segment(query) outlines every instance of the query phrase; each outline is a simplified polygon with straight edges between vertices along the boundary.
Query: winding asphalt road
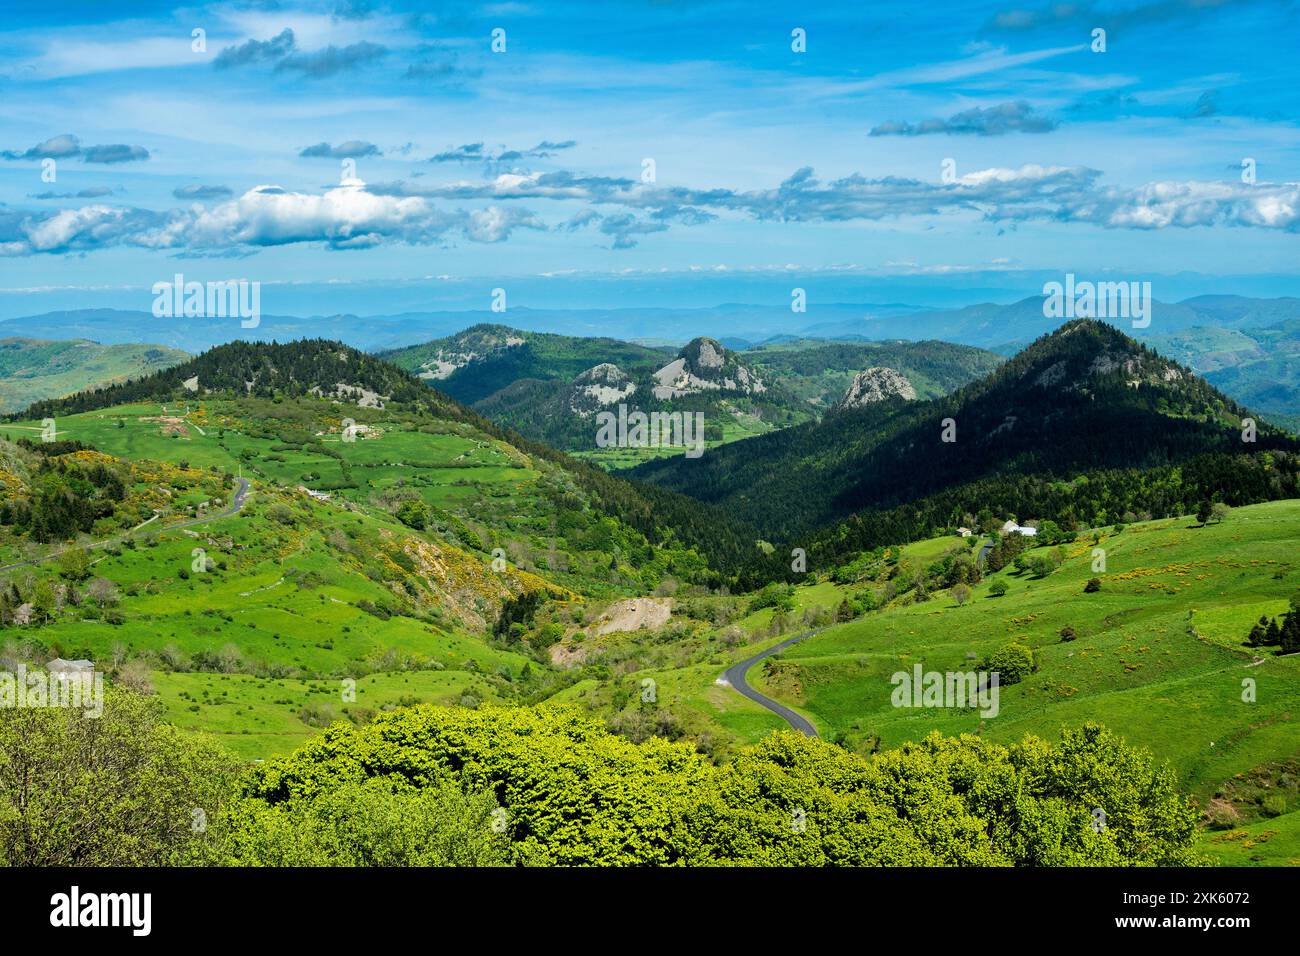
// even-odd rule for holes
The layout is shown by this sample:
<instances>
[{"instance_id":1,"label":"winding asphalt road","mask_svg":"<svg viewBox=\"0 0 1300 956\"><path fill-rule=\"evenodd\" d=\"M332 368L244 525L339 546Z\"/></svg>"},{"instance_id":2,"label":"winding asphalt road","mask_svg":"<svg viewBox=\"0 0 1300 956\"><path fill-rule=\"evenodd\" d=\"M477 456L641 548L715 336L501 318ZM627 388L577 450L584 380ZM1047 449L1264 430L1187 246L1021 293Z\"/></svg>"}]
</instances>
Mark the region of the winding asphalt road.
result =
<instances>
[{"instance_id":1,"label":"winding asphalt road","mask_svg":"<svg viewBox=\"0 0 1300 956\"><path fill-rule=\"evenodd\" d=\"M815 728L806 718L789 708L763 695L750 686L745 679L746 672L755 664L764 659L779 653L786 648L820 632L820 628L800 633L728 668L720 680L747 698L759 704L784 719L791 727L809 737L819 737Z\"/></svg>"},{"instance_id":2,"label":"winding asphalt road","mask_svg":"<svg viewBox=\"0 0 1300 956\"><path fill-rule=\"evenodd\" d=\"M241 477L235 479L236 488L231 504L221 512L191 519L159 528L158 531L168 531L188 527L231 516L237 513L243 508L250 485L250 481ZM101 547L113 541L123 540L132 536L133 531L126 534L87 545L67 548L30 560L0 567L0 573L24 567L32 566L50 560L78 547L89 550Z\"/></svg>"}]
</instances>

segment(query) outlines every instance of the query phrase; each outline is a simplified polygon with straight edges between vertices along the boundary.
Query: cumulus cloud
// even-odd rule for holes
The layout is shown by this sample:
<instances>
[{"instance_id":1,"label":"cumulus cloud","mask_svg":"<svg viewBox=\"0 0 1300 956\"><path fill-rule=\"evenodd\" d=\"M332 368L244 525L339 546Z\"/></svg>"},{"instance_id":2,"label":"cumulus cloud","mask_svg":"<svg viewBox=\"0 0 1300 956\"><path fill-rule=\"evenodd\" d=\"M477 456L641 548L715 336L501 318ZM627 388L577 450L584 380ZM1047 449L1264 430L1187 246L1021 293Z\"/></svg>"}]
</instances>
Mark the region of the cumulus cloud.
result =
<instances>
[{"instance_id":1,"label":"cumulus cloud","mask_svg":"<svg viewBox=\"0 0 1300 956\"><path fill-rule=\"evenodd\" d=\"M275 186L259 186L237 197L207 208L196 206L164 212L95 205L48 214L7 212L0 220L0 255L11 256L82 251L103 247L126 245L198 255L234 249L252 249L301 243L321 244L334 249L366 248L389 242L431 246L459 234L473 242L501 242L516 229L545 229L544 223L525 209L488 207L471 211L441 208L421 197L380 196L367 190L363 181L352 179L318 194L291 191Z\"/></svg>"},{"instance_id":2,"label":"cumulus cloud","mask_svg":"<svg viewBox=\"0 0 1300 956\"><path fill-rule=\"evenodd\" d=\"M466 236L476 242L494 243L506 240L517 227L538 230L545 230L545 225L530 211L518 208L490 207L470 212L465 228Z\"/></svg>"},{"instance_id":3,"label":"cumulus cloud","mask_svg":"<svg viewBox=\"0 0 1300 956\"><path fill-rule=\"evenodd\" d=\"M322 78L349 71L382 58L390 51L380 44L364 41L341 47L331 45L317 50L305 51L298 47L292 28L286 28L268 40L250 39L244 43L224 48L214 59L214 68L222 69L274 63L276 72L297 72L305 77Z\"/></svg>"},{"instance_id":4,"label":"cumulus cloud","mask_svg":"<svg viewBox=\"0 0 1300 956\"><path fill-rule=\"evenodd\" d=\"M72 134L62 134L46 140L22 152L4 151L2 155L8 159L20 159L67 158L79 156L81 149L79 138Z\"/></svg>"},{"instance_id":5,"label":"cumulus cloud","mask_svg":"<svg viewBox=\"0 0 1300 956\"><path fill-rule=\"evenodd\" d=\"M1003 135L1014 132L1043 133L1052 131L1057 125L1056 121L1035 112L1031 105L1022 100L985 108L975 108L958 113L947 119L928 119L915 123L891 121L872 128L869 135L874 137L891 135L910 136L933 134L971 134L985 136Z\"/></svg>"},{"instance_id":6,"label":"cumulus cloud","mask_svg":"<svg viewBox=\"0 0 1300 956\"><path fill-rule=\"evenodd\" d=\"M331 158L356 158L381 155L381 150L375 145L371 143L357 140L350 140L334 146L323 142L304 148L300 153L300 157Z\"/></svg>"},{"instance_id":7,"label":"cumulus cloud","mask_svg":"<svg viewBox=\"0 0 1300 956\"><path fill-rule=\"evenodd\" d=\"M168 215L147 210L127 209L99 204L94 204L75 209L60 210L46 215L12 212L0 217L0 255L8 256L85 251L105 246L128 244L149 244L134 239L146 239L168 220Z\"/></svg>"},{"instance_id":8,"label":"cumulus cloud","mask_svg":"<svg viewBox=\"0 0 1300 956\"><path fill-rule=\"evenodd\" d=\"M1300 183L1245 185L1239 182L1154 182L1129 190L1108 190L1062 209L1070 221L1086 221L1113 228L1158 229L1171 227L1220 226L1251 227L1300 232Z\"/></svg>"},{"instance_id":9,"label":"cumulus cloud","mask_svg":"<svg viewBox=\"0 0 1300 956\"><path fill-rule=\"evenodd\" d=\"M121 144L112 144L87 147L83 150L82 158L85 163L114 164L127 162L148 160L149 156L148 150L140 146Z\"/></svg>"},{"instance_id":10,"label":"cumulus cloud","mask_svg":"<svg viewBox=\"0 0 1300 956\"><path fill-rule=\"evenodd\" d=\"M487 180L475 181L462 181L432 186L413 185L402 182L372 186L372 192L394 195L418 195L432 198L455 199L571 199L601 202L630 201L636 181L630 179L586 176L566 171L545 173L501 173Z\"/></svg>"},{"instance_id":11,"label":"cumulus cloud","mask_svg":"<svg viewBox=\"0 0 1300 956\"><path fill-rule=\"evenodd\" d=\"M8 160L69 159L78 158L85 163L112 164L147 160L150 155L147 149L141 146L122 144L109 144L82 147L78 137L72 134L62 134L46 140L24 151L0 150L0 156Z\"/></svg>"},{"instance_id":12,"label":"cumulus cloud","mask_svg":"<svg viewBox=\"0 0 1300 956\"><path fill-rule=\"evenodd\" d=\"M321 244L334 249L366 248L388 243L436 245L461 237L472 242L505 242L517 229L546 230L544 221L520 202L550 200L584 205L557 227L565 232L593 227L619 250L633 247L645 236L704 223L725 215L772 222L845 222L949 214L973 215L992 222L1041 221L1146 230L1211 226L1300 231L1300 183L1156 182L1135 188L1103 186L1097 169L1032 165L971 171L950 183L894 177L870 178L855 174L822 182L811 168L800 169L772 189L695 189L571 173L503 174L481 182L415 188L399 183L370 186L353 178L319 193L305 193L267 184L206 208L198 205L162 212L96 204L53 212L0 210L0 255L80 252L102 246L129 245L188 255L213 255L297 243Z\"/></svg>"},{"instance_id":13,"label":"cumulus cloud","mask_svg":"<svg viewBox=\"0 0 1300 956\"><path fill-rule=\"evenodd\" d=\"M232 195L232 189L222 185L191 185L173 189L173 195L176 199L197 201L226 198Z\"/></svg>"},{"instance_id":14,"label":"cumulus cloud","mask_svg":"<svg viewBox=\"0 0 1300 956\"><path fill-rule=\"evenodd\" d=\"M601 232L613 238L613 247L617 249L625 249L635 247L640 236L665 231L669 228L666 223L649 221L625 213L603 218L599 227Z\"/></svg>"}]
</instances>

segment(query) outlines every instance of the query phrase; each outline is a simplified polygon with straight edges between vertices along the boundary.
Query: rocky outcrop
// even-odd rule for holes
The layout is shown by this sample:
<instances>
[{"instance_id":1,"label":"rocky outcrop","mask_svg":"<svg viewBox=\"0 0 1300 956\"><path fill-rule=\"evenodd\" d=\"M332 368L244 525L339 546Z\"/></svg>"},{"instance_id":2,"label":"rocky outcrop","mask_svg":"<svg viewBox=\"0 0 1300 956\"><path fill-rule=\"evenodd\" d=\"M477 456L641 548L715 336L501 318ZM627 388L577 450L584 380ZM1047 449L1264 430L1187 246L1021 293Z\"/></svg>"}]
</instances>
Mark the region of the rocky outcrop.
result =
<instances>
[{"instance_id":1,"label":"rocky outcrop","mask_svg":"<svg viewBox=\"0 0 1300 956\"><path fill-rule=\"evenodd\" d=\"M579 374L574 380L570 389L568 400L569 409L581 417L588 418L603 408L631 397L637 390L635 383L616 365L611 363L601 363Z\"/></svg>"},{"instance_id":2,"label":"rocky outcrop","mask_svg":"<svg viewBox=\"0 0 1300 956\"><path fill-rule=\"evenodd\" d=\"M691 341L679 353L677 358L654 373L653 393L656 399L665 400L710 390L715 391L745 394L758 394L767 390L767 385L755 371L741 361L738 356L712 338L700 337Z\"/></svg>"},{"instance_id":3,"label":"rocky outcrop","mask_svg":"<svg viewBox=\"0 0 1300 956\"><path fill-rule=\"evenodd\" d=\"M911 382L901 373L894 369L886 367L870 367L856 374L837 406L843 408L856 408L880 402L892 397L900 397L906 400L915 400L918 394Z\"/></svg>"}]
</instances>

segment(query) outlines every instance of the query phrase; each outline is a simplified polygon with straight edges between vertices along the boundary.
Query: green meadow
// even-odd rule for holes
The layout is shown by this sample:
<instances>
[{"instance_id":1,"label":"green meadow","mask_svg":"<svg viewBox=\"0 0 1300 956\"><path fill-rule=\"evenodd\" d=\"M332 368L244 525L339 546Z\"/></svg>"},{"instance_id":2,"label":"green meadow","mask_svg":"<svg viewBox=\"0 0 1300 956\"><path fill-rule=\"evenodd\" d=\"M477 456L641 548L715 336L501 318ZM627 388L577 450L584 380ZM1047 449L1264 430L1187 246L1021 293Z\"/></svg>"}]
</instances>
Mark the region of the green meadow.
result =
<instances>
[{"instance_id":1,"label":"green meadow","mask_svg":"<svg viewBox=\"0 0 1300 956\"><path fill-rule=\"evenodd\" d=\"M1247 632L1261 614L1279 615L1300 588L1300 501L1283 501L1236 509L1221 523L1201 526L1191 517L1149 522L1102 534L1106 571L1095 573L1092 538L1068 544L1065 565L1042 580L1008 568L983 579L962 607L946 592L922 603L889 608L828 629L751 669L748 680L764 693L808 715L825 735L888 749L938 730L946 734L975 733L1009 743L1028 733L1053 739L1061 728L1095 719L1171 763L1186 790L1207 804L1226 781L1281 756L1300 755L1294 720L1300 715L1300 658L1242 647ZM975 709L894 708L891 675L919 664L927 671L972 671L990 653L1012 641L1037 653L1038 670L1013 686L1001 687L997 717L983 719ZM1272 831L1270 854L1300 856L1294 810L1263 829ZM933 559L961 542L947 537L911 546L903 553ZM1225 862L1241 841L1207 842ZM988 585L998 578L1008 585L1005 596L991 596ZM1084 584L1093 576L1102 580L1099 592L1084 593ZM740 729L721 709L714 718L729 729ZM1063 640L1061 630L1069 625L1075 639Z\"/></svg>"},{"instance_id":2,"label":"green meadow","mask_svg":"<svg viewBox=\"0 0 1300 956\"><path fill-rule=\"evenodd\" d=\"M344 442L338 407L312 400L126 406L60 418L57 438L80 440L109 455L191 468L160 498L138 487L140 527L90 551L90 576L112 580L119 593L112 613L66 612L39 629L40 640L59 656L153 661L146 678L177 727L214 736L246 760L288 753L336 719L364 723L380 711L420 703L470 707L538 701L578 703L627 726L644 714L637 695L652 680L658 706L671 709L676 732L693 737L719 759L786 726L779 717L718 681L725 668L818 623L821 632L750 668L750 684L808 717L824 737L863 753L896 747L931 733L974 733L1008 744L1029 733L1053 740L1063 728L1097 720L1172 765L1184 790L1219 814L1199 841L1206 859L1226 864L1290 863L1300 859L1300 807L1287 761L1300 756L1300 660L1242 646L1255 621L1282 615L1300 590L1300 500L1242 507L1205 526L1187 516L1089 532L1063 547L1061 567L1039 578L1010 566L971 586L969 598L938 591L921 603L884 594L882 580L843 585L824 578L794 589L789 609L750 608L750 596L689 593L664 631L603 635L594 667L539 692L538 659L491 636L474 576L485 572L493 546L508 548L513 564L593 597L645 592L633 578L615 586L607 545L566 540L560 498L574 493L552 467L458 423L418 428L401 414L359 408L363 433ZM892 674L901 671L977 672L987 657L1010 642L1032 649L1037 668L1018 683L1000 688L997 714L983 717L976 708L894 707ZM409 533L391 503L414 495L429 507L428 537L460 586L433 583L419 613L390 613L385 607L405 576L429 573L393 563ZM237 515L179 527L230 473L253 480L246 506ZM958 550L974 555L982 542L943 536L898 548L899 566L927 566ZM884 607L840 624L825 624L840 603L868 595ZM31 437L41 422L0 425L0 437ZM9 572L18 580L58 573L50 563ZM728 601L729 615L705 620Z\"/></svg>"},{"instance_id":3,"label":"green meadow","mask_svg":"<svg viewBox=\"0 0 1300 956\"><path fill-rule=\"evenodd\" d=\"M448 706L497 702L503 698L499 683L482 675L463 671L413 671L370 674L347 686L340 680L275 679L238 674L159 672L152 675L153 687L165 705L168 721L185 730L212 735L233 752L247 759L262 759L291 752L328 725L340 719L366 720L378 712L427 702Z\"/></svg>"}]
</instances>

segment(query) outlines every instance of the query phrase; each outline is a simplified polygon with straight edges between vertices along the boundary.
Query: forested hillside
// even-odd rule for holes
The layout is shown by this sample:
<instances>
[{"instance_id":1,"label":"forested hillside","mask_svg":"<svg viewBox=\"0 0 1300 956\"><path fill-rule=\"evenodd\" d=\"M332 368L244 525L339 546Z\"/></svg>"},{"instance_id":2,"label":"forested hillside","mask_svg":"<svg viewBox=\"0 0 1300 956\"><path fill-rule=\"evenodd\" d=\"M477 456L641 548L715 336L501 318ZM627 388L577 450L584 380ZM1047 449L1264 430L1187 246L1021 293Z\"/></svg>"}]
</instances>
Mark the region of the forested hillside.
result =
<instances>
[{"instance_id":1,"label":"forested hillside","mask_svg":"<svg viewBox=\"0 0 1300 956\"><path fill-rule=\"evenodd\" d=\"M723 447L689 468L674 460L642 464L632 474L723 508L769 535L790 538L863 510L902 506L975 481L993 482L1030 476L1043 481L1072 481L1079 472L1160 468L1211 453L1227 454L1300 448L1296 439L1259 419L1251 441L1242 441L1247 410L1191 373L1100 322L1078 320L1043 338L981 380L940 399L916 404L895 400L826 416L822 421Z\"/></svg>"}]
</instances>

